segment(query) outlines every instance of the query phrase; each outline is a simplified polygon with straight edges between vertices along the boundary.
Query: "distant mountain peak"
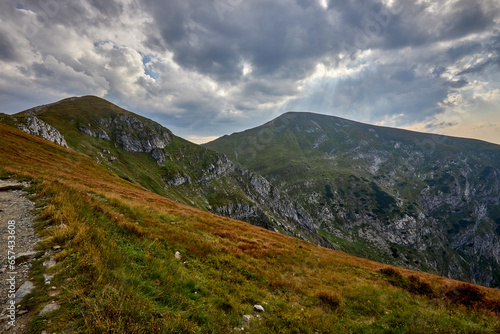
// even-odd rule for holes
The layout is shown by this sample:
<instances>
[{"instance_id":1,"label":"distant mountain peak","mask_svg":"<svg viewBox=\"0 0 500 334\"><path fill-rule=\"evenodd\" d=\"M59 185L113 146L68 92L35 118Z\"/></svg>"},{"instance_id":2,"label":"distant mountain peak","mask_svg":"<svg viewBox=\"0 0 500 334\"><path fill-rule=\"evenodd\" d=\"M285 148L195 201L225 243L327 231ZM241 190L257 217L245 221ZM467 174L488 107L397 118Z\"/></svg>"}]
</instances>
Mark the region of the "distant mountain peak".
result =
<instances>
[{"instance_id":1,"label":"distant mountain peak","mask_svg":"<svg viewBox=\"0 0 500 334\"><path fill-rule=\"evenodd\" d=\"M500 146L476 140L436 135L361 123L337 117L307 112L289 112L261 126L217 139L205 146L225 154L239 164L264 176L308 211L314 220L314 227L337 247L349 253L410 268L434 272L451 277L496 287L500 286L500 271L491 268L499 267L500 257L497 251L500 247Z\"/></svg>"}]
</instances>

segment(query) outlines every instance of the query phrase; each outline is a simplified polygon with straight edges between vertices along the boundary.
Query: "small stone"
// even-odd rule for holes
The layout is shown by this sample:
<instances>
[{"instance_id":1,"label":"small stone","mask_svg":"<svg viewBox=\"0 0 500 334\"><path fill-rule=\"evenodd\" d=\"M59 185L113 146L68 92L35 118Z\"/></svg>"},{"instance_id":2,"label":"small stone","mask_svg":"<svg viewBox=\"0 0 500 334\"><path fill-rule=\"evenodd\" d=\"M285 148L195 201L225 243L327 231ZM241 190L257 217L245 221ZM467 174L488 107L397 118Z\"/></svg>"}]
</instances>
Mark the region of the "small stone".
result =
<instances>
[{"instance_id":1,"label":"small stone","mask_svg":"<svg viewBox=\"0 0 500 334\"><path fill-rule=\"evenodd\" d=\"M61 250L61 246L57 245L55 246L54 246L51 248L55 251L60 251Z\"/></svg>"},{"instance_id":2,"label":"small stone","mask_svg":"<svg viewBox=\"0 0 500 334\"><path fill-rule=\"evenodd\" d=\"M54 257L50 257L50 258L46 260L43 264L44 267L49 268L50 268L56 265L56 261L52 258Z\"/></svg>"},{"instance_id":3,"label":"small stone","mask_svg":"<svg viewBox=\"0 0 500 334\"><path fill-rule=\"evenodd\" d=\"M43 274L45 283L45 285L50 285L52 280L54 277L53 275Z\"/></svg>"},{"instance_id":4,"label":"small stone","mask_svg":"<svg viewBox=\"0 0 500 334\"><path fill-rule=\"evenodd\" d=\"M23 315L29 312L26 310L20 310L18 313L18 315Z\"/></svg>"},{"instance_id":5,"label":"small stone","mask_svg":"<svg viewBox=\"0 0 500 334\"><path fill-rule=\"evenodd\" d=\"M35 288L34 284L30 281L25 281L19 288L16 293L15 301L18 305L24 297L28 294Z\"/></svg>"},{"instance_id":6,"label":"small stone","mask_svg":"<svg viewBox=\"0 0 500 334\"><path fill-rule=\"evenodd\" d=\"M183 259L182 258L182 256L180 252L176 251L175 254L175 258L179 260Z\"/></svg>"},{"instance_id":7,"label":"small stone","mask_svg":"<svg viewBox=\"0 0 500 334\"><path fill-rule=\"evenodd\" d=\"M252 319L252 316L250 315L245 315L242 317L242 321L244 325L249 326Z\"/></svg>"},{"instance_id":8,"label":"small stone","mask_svg":"<svg viewBox=\"0 0 500 334\"><path fill-rule=\"evenodd\" d=\"M32 256L37 254L37 252L36 251L32 251L30 252L24 252L17 255L17 258L23 257L27 256L26 257Z\"/></svg>"},{"instance_id":9,"label":"small stone","mask_svg":"<svg viewBox=\"0 0 500 334\"><path fill-rule=\"evenodd\" d=\"M48 313L52 312L60 308L60 306L59 305L55 303L50 303L52 304L48 304L40 311L40 315L44 315Z\"/></svg>"},{"instance_id":10,"label":"small stone","mask_svg":"<svg viewBox=\"0 0 500 334\"><path fill-rule=\"evenodd\" d=\"M264 308L260 305L254 305L254 310L258 312L264 312Z\"/></svg>"},{"instance_id":11,"label":"small stone","mask_svg":"<svg viewBox=\"0 0 500 334\"><path fill-rule=\"evenodd\" d=\"M3 273L6 271L7 267L4 267L0 269L0 272Z\"/></svg>"}]
</instances>

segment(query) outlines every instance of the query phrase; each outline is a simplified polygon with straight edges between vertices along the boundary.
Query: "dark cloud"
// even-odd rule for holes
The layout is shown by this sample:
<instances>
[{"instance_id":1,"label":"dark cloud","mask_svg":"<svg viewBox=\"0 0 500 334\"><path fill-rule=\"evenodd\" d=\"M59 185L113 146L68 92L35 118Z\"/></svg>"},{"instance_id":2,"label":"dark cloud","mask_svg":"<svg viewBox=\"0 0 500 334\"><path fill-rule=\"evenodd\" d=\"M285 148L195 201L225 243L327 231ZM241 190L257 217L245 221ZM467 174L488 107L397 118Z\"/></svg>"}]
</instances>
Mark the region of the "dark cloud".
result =
<instances>
[{"instance_id":1,"label":"dark cloud","mask_svg":"<svg viewBox=\"0 0 500 334\"><path fill-rule=\"evenodd\" d=\"M0 31L0 60L7 61L12 61L16 59L17 57L17 53L15 48L12 42L8 36L9 34L8 32L1 30Z\"/></svg>"},{"instance_id":2,"label":"dark cloud","mask_svg":"<svg viewBox=\"0 0 500 334\"><path fill-rule=\"evenodd\" d=\"M468 64L468 66L458 73L458 75L479 74L483 79L487 80L491 80L493 75L500 72L500 34L497 30L496 35L495 35L487 40L487 43L479 50L463 55L482 55L481 59L472 63Z\"/></svg>"},{"instance_id":3,"label":"dark cloud","mask_svg":"<svg viewBox=\"0 0 500 334\"><path fill-rule=\"evenodd\" d=\"M450 87L455 88L461 88L469 84L469 82L464 78L461 79L456 81L450 82Z\"/></svg>"},{"instance_id":4,"label":"dark cloud","mask_svg":"<svg viewBox=\"0 0 500 334\"><path fill-rule=\"evenodd\" d=\"M500 4L495 0L410 1L396 0L392 7L380 0L329 1L326 9L316 0L189 0L101 1L95 0L59 1L19 0L18 3L0 2L0 57L4 79L0 78L0 98L5 99L8 84L13 81L26 97L34 90L42 91L40 103L49 103L54 98L82 93L100 95L135 111L154 116L175 129L188 129L208 135L245 129L249 120L256 126L279 112L291 109L330 113L362 121L379 122L390 118L399 125L422 121L452 107L453 103L443 103L449 95L468 91L469 98L479 89L497 89L494 78L500 71L500 34L499 30ZM477 91L489 99L494 99L495 95Z\"/></svg>"},{"instance_id":5,"label":"dark cloud","mask_svg":"<svg viewBox=\"0 0 500 334\"><path fill-rule=\"evenodd\" d=\"M465 56L472 54L480 53L482 51L483 45L480 43L476 41L465 41L467 42L462 42L455 46L450 47L446 52L449 58L452 62L462 58Z\"/></svg>"},{"instance_id":6,"label":"dark cloud","mask_svg":"<svg viewBox=\"0 0 500 334\"><path fill-rule=\"evenodd\" d=\"M255 76L265 76L282 75L282 68L287 68L287 74L298 79L312 70L314 60L325 55L331 45L331 41L336 33L336 29L328 29L325 11L320 8L316 1L301 6L289 1L244 1L233 7L229 7L229 2L222 0L205 2L202 6L197 1L175 0L164 4L148 3L147 9L151 10L159 27L167 48L174 53L174 60L183 66L209 75L217 80L232 81L240 79L242 75L240 65L243 60L252 63ZM221 17L214 6L219 1L225 3L228 8Z\"/></svg>"},{"instance_id":7,"label":"dark cloud","mask_svg":"<svg viewBox=\"0 0 500 334\"><path fill-rule=\"evenodd\" d=\"M399 1L399 13L389 15L390 21L385 25L380 23L382 39L375 40L372 46L384 48L420 47L438 42L459 39L470 34L493 30L500 11L500 6L492 0L477 2L465 0L461 0L447 3L438 8L432 8L436 5L440 5L438 1L427 2ZM373 21L381 22L374 17ZM389 8L389 13L393 12Z\"/></svg>"},{"instance_id":8,"label":"dark cloud","mask_svg":"<svg viewBox=\"0 0 500 334\"><path fill-rule=\"evenodd\" d=\"M403 82L408 82L414 80L415 78L416 72L415 74L415 69L414 67L410 69L400 70L395 72L391 77L391 79L393 79L405 83Z\"/></svg>"},{"instance_id":9,"label":"dark cloud","mask_svg":"<svg viewBox=\"0 0 500 334\"><path fill-rule=\"evenodd\" d=\"M119 0L108 0L104 1L96 0L70 1L65 0L61 1L19 0L23 8L35 13L37 18L37 22L29 22L27 29L33 29L37 30L41 27L52 27L56 25L62 25L67 28L74 28L78 33L83 34L87 31L89 27L101 27L105 29L110 26L112 22L119 20L121 14L123 14L123 3Z\"/></svg>"},{"instance_id":10,"label":"dark cloud","mask_svg":"<svg viewBox=\"0 0 500 334\"><path fill-rule=\"evenodd\" d=\"M36 77L43 78L49 78L54 77L54 71L49 68L43 63L33 63L31 67L32 72Z\"/></svg>"}]
</instances>

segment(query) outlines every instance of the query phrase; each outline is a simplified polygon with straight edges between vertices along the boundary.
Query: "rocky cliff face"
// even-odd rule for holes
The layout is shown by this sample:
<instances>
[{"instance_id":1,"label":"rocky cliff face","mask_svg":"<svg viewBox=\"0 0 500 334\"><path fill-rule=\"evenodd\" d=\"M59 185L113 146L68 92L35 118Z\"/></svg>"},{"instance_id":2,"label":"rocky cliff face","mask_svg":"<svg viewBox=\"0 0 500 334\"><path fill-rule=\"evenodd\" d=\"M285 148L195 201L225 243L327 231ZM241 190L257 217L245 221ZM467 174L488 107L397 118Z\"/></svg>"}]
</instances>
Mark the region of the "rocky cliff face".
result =
<instances>
[{"instance_id":1,"label":"rocky cliff face","mask_svg":"<svg viewBox=\"0 0 500 334\"><path fill-rule=\"evenodd\" d=\"M169 145L172 140L173 134L168 130L156 123L149 120L128 114L115 114L109 117L93 119L93 122L78 126L78 129L89 136L112 142L115 146L123 148L126 152L144 153L148 153L161 165L169 158L164 148Z\"/></svg>"},{"instance_id":2,"label":"rocky cliff face","mask_svg":"<svg viewBox=\"0 0 500 334\"><path fill-rule=\"evenodd\" d=\"M204 195L208 203L207 207L212 213L235 219L243 220L270 230L309 240L314 240L318 243L327 247L332 247L331 243L319 236L313 225L313 220L309 213L261 176L242 167L236 166L224 155L202 150L198 156L191 156L190 160L199 161L199 173L190 176L184 173L176 176L166 181L170 189L182 187L198 188ZM203 167L202 160L207 158L208 153L212 160Z\"/></svg>"},{"instance_id":3,"label":"rocky cliff face","mask_svg":"<svg viewBox=\"0 0 500 334\"><path fill-rule=\"evenodd\" d=\"M58 130L46 123L42 121L35 116L23 118L23 122L18 123L18 128L23 131L30 134L43 138L51 142L55 143L64 147L68 148L68 146L65 139Z\"/></svg>"}]
</instances>

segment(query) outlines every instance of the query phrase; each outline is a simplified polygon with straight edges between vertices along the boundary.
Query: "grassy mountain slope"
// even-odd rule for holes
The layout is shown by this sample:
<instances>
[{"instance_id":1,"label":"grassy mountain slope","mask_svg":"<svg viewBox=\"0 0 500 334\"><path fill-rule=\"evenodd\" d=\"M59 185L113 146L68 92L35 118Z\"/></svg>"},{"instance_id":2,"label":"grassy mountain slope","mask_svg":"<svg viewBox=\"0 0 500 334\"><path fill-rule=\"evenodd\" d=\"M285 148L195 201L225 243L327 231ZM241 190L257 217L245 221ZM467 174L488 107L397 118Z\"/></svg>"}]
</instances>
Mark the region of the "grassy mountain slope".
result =
<instances>
[{"instance_id":1,"label":"grassy mountain slope","mask_svg":"<svg viewBox=\"0 0 500 334\"><path fill-rule=\"evenodd\" d=\"M62 308L46 315L34 317L30 332L127 333L229 333L244 328L254 333L346 333L350 332L439 333L495 333L500 329L499 309L500 291L472 285L463 286L460 282L419 272L393 268L314 245L245 223L218 216L180 204L126 181L86 156L30 135L0 123L0 149L0 177L32 181L30 190L38 212L37 230L43 239L31 275L37 287L23 302L35 315L46 304L55 300ZM63 249L54 255L58 265L47 270L42 264L46 259L45 252L57 244ZM50 288L44 284L43 272L54 275L52 282L59 294L49 297ZM253 304L261 304L266 311L258 314L253 310ZM241 320L246 313L253 316L249 324ZM182 261L174 257L175 251L182 253Z\"/></svg>"},{"instance_id":2,"label":"grassy mountain slope","mask_svg":"<svg viewBox=\"0 0 500 334\"><path fill-rule=\"evenodd\" d=\"M91 95L77 98L69 98L52 104L36 107L11 116L0 117L0 121L19 127L48 139L59 142L65 141L68 147L87 155L123 178L176 201L225 216L244 220L253 224L294 236L303 236L322 245L331 246L329 242L318 234L312 226L312 220L306 212L260 176L236 166L221 154L189 142L176 136L158 123L123 109L103 99ZM49 125L56 130L46 129Z\"/></svg>"},{"instance_id":3,"label":"grassy mountain slope","mask_svg":"<svg viewBox=\"0 0 500 334\"><path fill-rule=\"evenodd\" d=\"M316 229L338 248L359 256L492 286L500 286L500 258L497 251L500 247L500 146L485 142L433 135L369 125L317 114L291 112L259 127L219 138L205 146L223 153L237 163L261 174L304 207L314 219Z\"/></svg>"}]
</instances>

